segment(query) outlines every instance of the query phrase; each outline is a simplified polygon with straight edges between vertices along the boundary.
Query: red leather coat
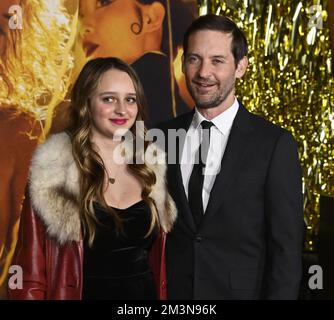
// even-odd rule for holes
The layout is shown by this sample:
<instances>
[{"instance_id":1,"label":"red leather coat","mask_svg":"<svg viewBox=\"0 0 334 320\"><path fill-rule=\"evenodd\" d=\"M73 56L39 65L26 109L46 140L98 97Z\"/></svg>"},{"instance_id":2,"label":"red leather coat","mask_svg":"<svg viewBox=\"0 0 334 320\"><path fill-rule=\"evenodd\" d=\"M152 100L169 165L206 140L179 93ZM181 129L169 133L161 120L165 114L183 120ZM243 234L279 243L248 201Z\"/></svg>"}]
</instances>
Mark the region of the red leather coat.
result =
<instances>
[{"instance_id":1,"label":"red leather coat","mask_svg":"<svg viewBox=\"0 0 334 320\"><path fill-rule=\"evenodd\" d=\"M79 174L73 157L70 139L66 133L61 133L49 137L45 142L37 147L32 160L29 175L29 187L22 211L19 237L13 263L22 267L23 271L23 289L9 289L9 297L13 299L81 299L82 295L83 269L83 261L84 257L78 201L80 192L79 187ZM166 299L165 245L166 233L170 231L176 219L177 211L174 203L168 192L165 181L166 164L153 161L160 154L151 152L147 164L155 173L157 180L149 196L153 199L157 209L161 230L160 235L152 247L149 256L158 291L158 298ZM165 155L161 153L161 158L165 160Z\"/></svg>"},{"instance_id":2,"label":"red leather coat","mask_svg":"<svg viewBox=\"0 0 334 320\"><path fill-rule=\"evenodd\" d=\"M82 298L83 276L83 260L84 256L82 239L80 242L74 241L61 245L47 234L45 225L37 214L35 214L30 202L29 196L27 196L23 207L20 225L20 236L17 246L13 264L21 266L23 270L23 289L8 289L8 295L10 299L38 299L65 300L77 300ZM159 236L153 245L150 252L149 258L156 284L159 299L166 299L166 280L165 257L165 245L166 233L161 231Z\"/></svg>"}]
</instances>

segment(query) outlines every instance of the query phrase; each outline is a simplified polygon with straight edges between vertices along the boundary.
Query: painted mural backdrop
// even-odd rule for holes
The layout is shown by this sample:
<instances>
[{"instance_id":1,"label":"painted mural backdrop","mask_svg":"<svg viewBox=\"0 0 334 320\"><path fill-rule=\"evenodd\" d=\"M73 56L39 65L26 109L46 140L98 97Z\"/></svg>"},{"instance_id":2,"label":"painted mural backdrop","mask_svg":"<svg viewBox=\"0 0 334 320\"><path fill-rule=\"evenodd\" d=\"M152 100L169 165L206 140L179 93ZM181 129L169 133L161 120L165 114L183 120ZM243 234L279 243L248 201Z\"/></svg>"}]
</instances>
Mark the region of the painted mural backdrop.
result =
<instances>
[{"instance_id":1,"label":"painted mural backdrop","mask_svg":"<svg viewBox=\"0 0 334 320\"><path fill-rule=\"evenodd\" d=\"M5 297L5 285L11 260L16 244L20 213L26 185L30 160L35 147L50 134L64 130L67 124L67 110L69 106L69 93L72 85L84 63L90 59L98 57L117 56L132 65L139 74L148 98L149 110L147 122L148 127L186 111L193 105L185 88L184 80L180 71L181 44L184 31L198 13L195 0L112 0L0 0L0 7L0 190L0 299Z\"/></svg>"}]
</instances>

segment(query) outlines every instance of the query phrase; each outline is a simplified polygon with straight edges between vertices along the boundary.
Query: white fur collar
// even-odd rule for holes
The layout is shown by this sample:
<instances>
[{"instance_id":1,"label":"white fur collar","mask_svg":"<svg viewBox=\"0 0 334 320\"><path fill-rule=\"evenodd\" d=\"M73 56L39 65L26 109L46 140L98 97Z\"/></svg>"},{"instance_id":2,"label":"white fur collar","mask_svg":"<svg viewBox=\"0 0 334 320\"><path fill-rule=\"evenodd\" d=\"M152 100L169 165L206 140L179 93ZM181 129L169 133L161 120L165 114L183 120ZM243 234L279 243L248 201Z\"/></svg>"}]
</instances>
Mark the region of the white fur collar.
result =
<instances>
[{"instance_id":1,"label":"white fur collar","mask_svg":"<svg viewBox=\"0 0 334 320\"><path fill-rule=\"evenodd\" d=\"M32 203L35 213L39 215L45 224L49 235L55 238L62 244L68 241L79 241L81 238L81 231L78 206L79 184L79 180L78 171L72 153L72 148L69 136L65 133L60 133L51 136L42 144L37 147L32 160L29 179L30 193ZM165 181L166 168L164 152L159 149L158 154L159 161L154 163L153 159L154 155L147 157L146 162L156 174L157 182L150 195L155 202L159 213L160 224L165 232L169 232L176 218L177 212L175 204L171 198L166 188Z\"/></svg>"}]
</instances>

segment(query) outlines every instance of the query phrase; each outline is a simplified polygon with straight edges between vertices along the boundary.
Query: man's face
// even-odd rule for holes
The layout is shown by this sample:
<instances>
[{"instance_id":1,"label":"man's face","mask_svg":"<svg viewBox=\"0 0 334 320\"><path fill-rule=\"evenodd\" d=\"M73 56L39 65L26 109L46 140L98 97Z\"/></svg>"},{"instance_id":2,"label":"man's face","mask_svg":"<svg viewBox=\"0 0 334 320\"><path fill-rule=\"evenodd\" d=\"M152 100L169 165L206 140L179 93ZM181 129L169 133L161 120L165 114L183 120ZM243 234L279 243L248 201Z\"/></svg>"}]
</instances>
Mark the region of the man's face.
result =
<instances>
[{"instance_id":1,"label":"man's face","mask_svg":"<svg viewBox=\"0 0 334 320\"><path fill-rule=\"evenodd\" d=\"M232 105L234 101L234 90L236 78L240 78L244 74L245 68L241 68L242 60L236 69L234 58L231 50L232 34L209 30L202 30L194 33L189 37L188 44L188 50L183 60L183 70L185 74L188 89L198 108L208 109L221 106L228 107Z\"/></svg>"}]
</instances>

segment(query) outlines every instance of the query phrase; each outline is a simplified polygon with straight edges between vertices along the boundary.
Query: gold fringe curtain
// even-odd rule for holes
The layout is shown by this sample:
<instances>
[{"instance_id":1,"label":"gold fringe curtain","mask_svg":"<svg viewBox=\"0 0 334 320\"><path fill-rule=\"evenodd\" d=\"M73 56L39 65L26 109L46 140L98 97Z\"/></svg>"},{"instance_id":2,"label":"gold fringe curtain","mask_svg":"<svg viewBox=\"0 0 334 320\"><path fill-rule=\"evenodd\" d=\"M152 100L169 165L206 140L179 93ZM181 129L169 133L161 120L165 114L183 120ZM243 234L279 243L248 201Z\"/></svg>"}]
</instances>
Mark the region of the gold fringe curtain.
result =
<instances>
[{"instance_id":1,"label":"gold fringe curtain","mask_svg":"<svg viewBox=\"0 0 334 320\"><path fill-rule=\"evenodd\" d=\"M298 143L303 172L304 212L307 231L305 249L311 251L316 249L320 213L319 202L321 195L334 195L334 88L333 69L329 35L327 4L327 0L308 0L304 1L288 0L273 1L235 0L224 1L214 0L203 0L198 2L199 14L213 13L227 16L231 18L245 31L249 44L249 66L246 76L237 84L237 93L242 99L248 109L289 130L295 137Z\"/></svg>"}]
</instances>

